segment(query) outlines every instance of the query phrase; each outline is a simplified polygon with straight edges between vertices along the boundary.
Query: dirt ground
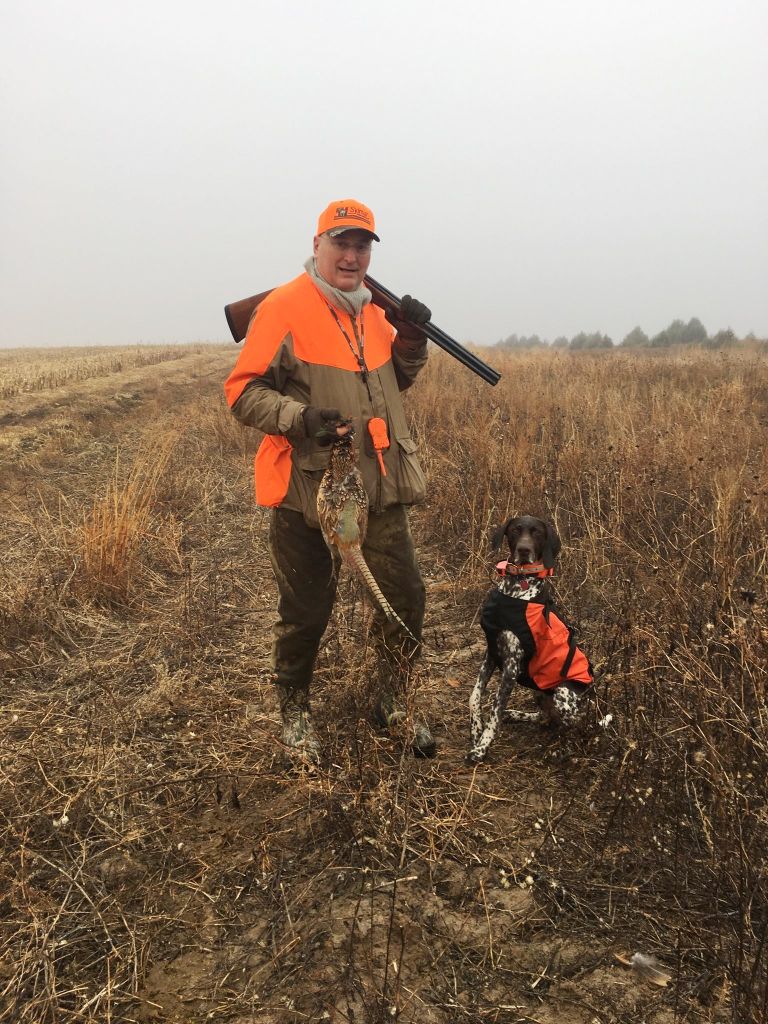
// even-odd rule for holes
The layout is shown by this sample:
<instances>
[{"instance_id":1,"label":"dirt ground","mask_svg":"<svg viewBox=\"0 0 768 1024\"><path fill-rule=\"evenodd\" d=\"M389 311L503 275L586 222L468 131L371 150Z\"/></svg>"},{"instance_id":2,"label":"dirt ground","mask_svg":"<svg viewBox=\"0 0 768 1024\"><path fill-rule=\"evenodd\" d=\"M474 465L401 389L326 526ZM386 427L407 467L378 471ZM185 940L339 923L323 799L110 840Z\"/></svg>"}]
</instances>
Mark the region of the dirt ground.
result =
<instances>
[{"instance_id":1,"label":"dirt ground","mask_svg":"<svg viewBox=\"0 0 768 1024\"><path fill-rule=\"evenodd\" d=\"M0 868L0 1021L266 1024L307 1021L535 1024L654 1024L736 1020L705 906L686 898L634 843L633 820L653 813L652 785L616 802L632 749L619 727L602 732L594 722L610 709L621 720L620 692L601 681L589 727L566 737L534 726L506 726L487 765L467 767L467 698L484 648L476 614L488 575L454 571L430 525L430 506L414 510L412 519L428 590L425 654L413 700L433 721L440 748L435 760L414 760L370 724L365 606L358 587L345 577L318 667L314 708L323 748L319 770L290 770L277 740L278 712L266 675L275 592L264 545L268 516L252 504L251 467L254 439L227 418L220 386L237 353L231 345L10 398L0 402L0 507L3 525L0 737L2 864ZM677 873L676 824L659 815L658 834ZM657 958L657 972L630 967L633 953ZM97 546L93 533L112 508L111 534ZM602 627L585 618L587 640Z\"/></svg>"}]
</instances>

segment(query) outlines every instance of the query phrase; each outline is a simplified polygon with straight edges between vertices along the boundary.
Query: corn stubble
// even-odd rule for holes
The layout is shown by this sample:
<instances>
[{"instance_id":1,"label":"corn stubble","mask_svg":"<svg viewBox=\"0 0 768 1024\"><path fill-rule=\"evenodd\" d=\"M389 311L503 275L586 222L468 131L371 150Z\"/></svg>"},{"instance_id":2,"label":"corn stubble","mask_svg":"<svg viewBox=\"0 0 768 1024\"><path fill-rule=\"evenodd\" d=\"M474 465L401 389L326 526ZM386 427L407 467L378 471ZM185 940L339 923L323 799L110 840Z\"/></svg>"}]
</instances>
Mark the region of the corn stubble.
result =
<instances>
[{"instance_id":1,"label":"corn stubble","mask_svg":"<svg viewBox=\"0 0 768 1024\"><path fill-rule=\"evenodd\" d=\"M76 424L65 454L54 436L30 449L4 449L2 633L0 936L0 1021L55 1022L246 1020L435 1021L633 1019L758 1022L768 1009L766 876L768 747L766 578L768 369L765 353L526 353L494 356L504 379L492 390L435 351L425 377L407 394L408 410L431 484L429 501L411 517L428 587L426 651L408 698L429 710L443 748L436 762L414 762L368 726L368 615L357 583L345 577L318 665L316 711L325 768L315 775L286 775L276 742L277 710L266 675L274 594L266 553L266 515L253 509L248 477L255 441L223 409L218 386L234 357L222 349L221 374L174 397L174 407L127 408L115 429ZM546 515L564 538L556 589L599 673L594 718L613 717L610 727L569 737L506 726L489 765L469 770L460 761L468 742L466 700L483 651L475 616L489 579L489 527L516 512ZM616 963L615 950L658 964L670 983L659 986ZM70 472L79 437L88 472Z\"/></svg>"}]
</instances>

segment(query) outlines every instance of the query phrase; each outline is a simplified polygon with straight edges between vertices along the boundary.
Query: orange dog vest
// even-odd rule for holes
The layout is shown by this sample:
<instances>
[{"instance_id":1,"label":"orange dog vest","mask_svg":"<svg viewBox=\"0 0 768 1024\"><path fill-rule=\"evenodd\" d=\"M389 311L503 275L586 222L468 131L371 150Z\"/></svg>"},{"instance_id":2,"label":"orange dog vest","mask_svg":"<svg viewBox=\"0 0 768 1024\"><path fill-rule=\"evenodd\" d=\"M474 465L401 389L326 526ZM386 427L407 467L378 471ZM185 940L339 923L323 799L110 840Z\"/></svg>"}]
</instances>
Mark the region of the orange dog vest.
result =
<instances>
[{"instance_id":1,"label":"orange dog vest","mask_svg":"<svg viewBox=\"0 0 768 1024\"><path fill-rule=\"evenodd\" d=\"M495 588L488 597L481 613L481 624L488 642L488 650L497 667L501 667L496 641L499 631L511 631L516 635L523 649L525 658L520 681L522 685L541 690L551 690L566 682L590 686L594 680L592 667L586 656L576 644L572 629L555 614L548 600L526 600L508 596Z\"/></svg>"}]
</instances>

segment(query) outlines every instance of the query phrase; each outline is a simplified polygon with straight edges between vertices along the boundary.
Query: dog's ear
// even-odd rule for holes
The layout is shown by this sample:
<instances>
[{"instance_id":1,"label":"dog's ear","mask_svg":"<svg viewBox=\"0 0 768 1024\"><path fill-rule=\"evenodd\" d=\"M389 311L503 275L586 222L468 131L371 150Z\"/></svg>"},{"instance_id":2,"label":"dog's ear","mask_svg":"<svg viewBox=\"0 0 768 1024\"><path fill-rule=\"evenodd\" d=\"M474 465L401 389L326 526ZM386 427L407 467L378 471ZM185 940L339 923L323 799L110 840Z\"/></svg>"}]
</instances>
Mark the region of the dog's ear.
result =
<instances>
[{"instance_id":1,"label":"dog's ear","mask_svg":"<svg viewBox=\"0 0 768 1024\"><path fill-rule=\"evenodd\" d=\"M550 569L554 567L555 561L561 550L561 541L556 531L552 525L546 522L546 536L543 549L542 560L545 568Z\"/></svg>"},{"instance_id":2,"label":"dog's ear","mask_svg":"<svg viewBox=\"0 0 768 1024\"><path fill-rule=\"evenodd\" d=\"M513 520L509 519L506 522L496 527L491 534L491 551L496 551L500 546L505 536L508 525Z\"/></svg>"}]
</instances>

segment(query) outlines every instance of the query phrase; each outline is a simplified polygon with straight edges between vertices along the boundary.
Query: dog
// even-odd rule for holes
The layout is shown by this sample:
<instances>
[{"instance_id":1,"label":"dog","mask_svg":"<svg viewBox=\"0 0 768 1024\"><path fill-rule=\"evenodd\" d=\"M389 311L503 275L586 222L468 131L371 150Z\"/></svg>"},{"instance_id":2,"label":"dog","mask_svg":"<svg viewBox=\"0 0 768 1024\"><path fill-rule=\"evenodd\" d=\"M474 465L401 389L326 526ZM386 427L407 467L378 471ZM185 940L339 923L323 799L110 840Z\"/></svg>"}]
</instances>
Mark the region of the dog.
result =
<instances>
[{"instance_id":1,"label":"dog","mask_svg":"<svg viewBox=\"0 0 768 1024\"><path fill-rule=\"evenodd\" d=\"M500 577L488 595L482 609L481 623L489 645L470 698L471 747L466 759L471 763L483 762L496 735L512 689L517 684L532 689L539 710L535 712L507 711L507 717L514 721L533 721L545 725L555 724L572 725L582 716L584 698L594 681L593 669L585 654L576 646L572 630L553 610L553 598L548 581L562 544L552 524L528 515L509 519L493 531L492 544L495 551L506 536L510 554L508 561L499 563L496 568ZM482 703L490 679L497 668L501 670L501 680L487 720L483 720Z\"/></svg>"}]
</instances>

